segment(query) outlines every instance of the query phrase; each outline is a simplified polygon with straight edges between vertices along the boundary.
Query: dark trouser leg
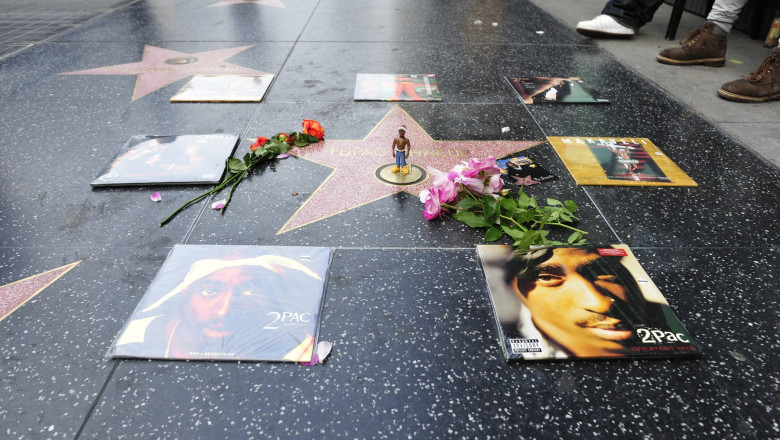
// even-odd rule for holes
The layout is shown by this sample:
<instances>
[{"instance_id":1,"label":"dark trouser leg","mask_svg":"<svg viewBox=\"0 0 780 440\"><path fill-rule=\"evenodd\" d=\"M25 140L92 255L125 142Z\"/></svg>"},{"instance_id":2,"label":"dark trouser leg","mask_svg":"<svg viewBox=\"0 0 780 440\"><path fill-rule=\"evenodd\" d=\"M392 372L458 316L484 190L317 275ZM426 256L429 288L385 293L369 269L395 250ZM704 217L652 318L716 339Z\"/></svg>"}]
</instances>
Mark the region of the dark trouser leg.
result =
<instances>
[{"instance_id":1,"label":"dark trouser leg","mask_svg":"<svg viewBox=\"0 0 780 440\"><path fill-rule=\"evenodd\" d=\"M635 29L638 29L651 21L654 14L663 2L663 0L609 0L602 11L602 14L613 16L616 20L625 26Z\"/></svg>"}]
</instances>

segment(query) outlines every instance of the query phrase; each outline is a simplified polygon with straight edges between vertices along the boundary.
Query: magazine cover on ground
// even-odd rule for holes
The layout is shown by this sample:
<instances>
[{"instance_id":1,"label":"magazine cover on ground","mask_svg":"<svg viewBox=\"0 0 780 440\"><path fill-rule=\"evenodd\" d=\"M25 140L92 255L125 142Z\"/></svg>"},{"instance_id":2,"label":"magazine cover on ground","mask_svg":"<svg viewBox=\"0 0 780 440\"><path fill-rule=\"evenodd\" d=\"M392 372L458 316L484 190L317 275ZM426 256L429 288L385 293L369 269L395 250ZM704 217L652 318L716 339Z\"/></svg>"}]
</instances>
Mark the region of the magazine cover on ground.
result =
<instances>
[{"instance_id":1,"label":"magazine cover on ground","mask_svg":"<svg viewBox=\"0 0 780 440\"><path fill-rule=\"evenodd\" d=\"M256 75L237 75L194 75L190 81L177 93L169 100L172 102L261 102L274 77L274 74Z\"/></svg>"},{"instance_id":2,"label":"magazine cover on ground","mask_svg":"<svg viewBox=\"0 0 780 440\"><path fill-rule=\"evenodd\" d=\"M556 176L552 174L533 161L532 159L526 156L517 156L519 157L507 158L496 160L501 173L501 177L505 185L518 186L527 186L550 180L556 179Z\"/></svg>"},{"instance_id":3,"label":"magazine cover on ground","mask_svg":"<svg viewBox=\"0 0 780 440\"><path fill-rule=\"evenodd\" d=\"M547 137L551 144L579 185L615 185L638 186L699 186L693 180L647 138L608 138L586 137Z\"/></svg>"},{"instance_id":4,"label":"magazine cover on ground","mask_svg":"<svg viewBox=\"0 0 780 440\"><path fill-rule=\"evenodd\" d=\"M589 104L600 104L609 103L608 99L601 98L598 92L585 84L580 78L574 77L528 77L520 78L507 76L506 79L525 104L542 103Z\"/></svg>"},{"instance_id":5,"label":"magazine cover on ground","mask_svg":"<svg viewBox=\"0 0 780 440\"><path fill-rule=\"evenodd\" d=\"M435 74L357 74L354 97L354 101L441 101L441 97Z\"/></svg>"},{"instance_id":6,"label":"magazine cover on ground","mask_svg":"<svg viewBox=\"0 0 780 440\"><path fill-rule=\"evenodd\" d=\"M109 350L109 357L155 359L235 360L298 362L310 361L317 336L327 271L330 263L330 249L319 247L290 247L191 245L175 245L131 316Z\"/></svg>"},{"instance_id":7,"label":"magazine cover on ground","mask_svg":"<svg viewBox=\"0 0 780 440\"><path fill-rule=\"evenodd\" d=\"M93 187L108 186L122 186L152 184L159 185L194 184L214 184L219 183L224 171L226 159L232 155L240 136L236 134L207 134L205 135L179 135L173 136L139 135L133 136L119 151L91 184Z\"/></svg>"},{"instance_id":8,"label":"magazine cover on ground","mask_svg":"<svg viewBox=\"0 0 780 440\"><path fill-rule=\"evenodd\" d=\"M598 247L550 247L517 252L510 245L478 245L477 250L486 278L498 328L499 339L507 361L558 359L644 358L665 357L691 358L701 356L699 346L675 316L666 300L626 245L614 245Z\"/></svg>"}]
</instances>

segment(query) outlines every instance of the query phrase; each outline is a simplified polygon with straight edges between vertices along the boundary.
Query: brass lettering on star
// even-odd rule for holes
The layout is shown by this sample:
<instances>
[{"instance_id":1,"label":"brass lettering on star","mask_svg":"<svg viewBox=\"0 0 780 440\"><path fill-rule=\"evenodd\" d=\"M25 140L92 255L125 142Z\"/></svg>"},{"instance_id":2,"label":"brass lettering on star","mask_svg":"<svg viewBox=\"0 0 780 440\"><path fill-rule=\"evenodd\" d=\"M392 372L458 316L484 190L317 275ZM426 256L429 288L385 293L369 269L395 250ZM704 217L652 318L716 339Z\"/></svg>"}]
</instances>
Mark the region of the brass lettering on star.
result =
<instances>
[{"instance_id":1,"label":"brass lettering on star","mask_svg":"<svg viewBox=\"0 0 780 440\"><path fill-rule=\"evenodd\" d=\"M435 149L414 149L413 147L409 158L432 157L449 157L451 158L470 157L470 150L466 149L441 150ZM343 156L372 156L376 157L383 156L390 156L390 152L384 149L353 147L338 147L330 149L330 156L340 155Z\"/></svg>"}]
</instances>

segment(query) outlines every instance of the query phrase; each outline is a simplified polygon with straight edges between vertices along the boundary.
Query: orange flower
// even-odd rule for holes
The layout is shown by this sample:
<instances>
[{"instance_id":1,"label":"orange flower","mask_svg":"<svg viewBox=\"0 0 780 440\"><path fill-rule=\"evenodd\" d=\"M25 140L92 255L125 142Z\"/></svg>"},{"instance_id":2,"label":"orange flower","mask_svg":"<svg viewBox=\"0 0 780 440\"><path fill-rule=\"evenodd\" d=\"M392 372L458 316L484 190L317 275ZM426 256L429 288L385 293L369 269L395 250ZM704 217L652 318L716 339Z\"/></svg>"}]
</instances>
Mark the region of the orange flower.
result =
<instances>
[{"instance_id":1,"label":"orange flower","mask_svg":"<svg viewBox=\"0 0 780 440\"><path fill-rule=\"evenodd\" d=\"M308 135L316 137L320 140L324 138L324 129L318 121L304 119L302 124L303 128L302 132Z\"/></svg>"},{"instance_id":2,"label":"orange flower","mask_svg":"<svg viewBox=\"0 0 780 440\"><path fill-rule=\"evenodd\" d=\"M254 151L263 146L268 140L268 138L264 137L258 137L256 142L250 146L251 151Z\"/></svg>"}]
</instances>

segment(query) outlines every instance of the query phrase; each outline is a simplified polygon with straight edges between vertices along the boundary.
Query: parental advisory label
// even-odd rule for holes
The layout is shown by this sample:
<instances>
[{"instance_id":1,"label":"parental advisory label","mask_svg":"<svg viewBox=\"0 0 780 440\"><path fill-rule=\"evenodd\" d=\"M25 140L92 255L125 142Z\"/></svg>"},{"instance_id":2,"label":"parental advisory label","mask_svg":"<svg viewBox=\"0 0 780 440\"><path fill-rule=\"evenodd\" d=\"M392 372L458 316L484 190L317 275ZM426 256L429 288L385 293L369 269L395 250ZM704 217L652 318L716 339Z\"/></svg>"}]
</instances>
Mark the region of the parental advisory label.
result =
<instances>
[{"instance_id":1,"label":"parental advisory label","mask_svg":"<svg viewBox=\"0 0 780 440\"><path fill-rule=\"evenodd\" d=\"M532 353L536 352L539 353L542 351L540 347L540 341L537 339L509 339L510 346L512 354L528 353Z\"/></svg>"}]
</instances>

